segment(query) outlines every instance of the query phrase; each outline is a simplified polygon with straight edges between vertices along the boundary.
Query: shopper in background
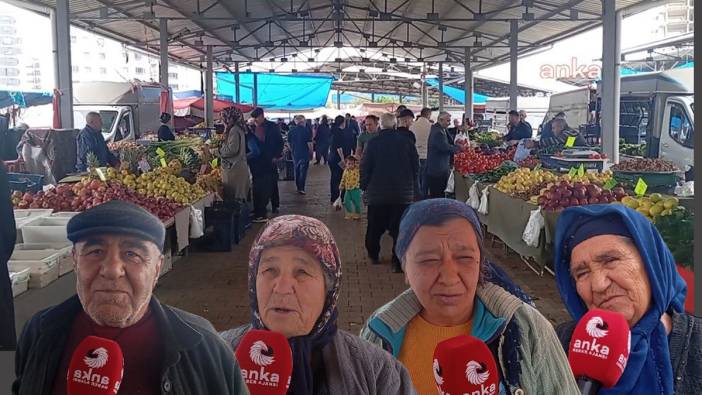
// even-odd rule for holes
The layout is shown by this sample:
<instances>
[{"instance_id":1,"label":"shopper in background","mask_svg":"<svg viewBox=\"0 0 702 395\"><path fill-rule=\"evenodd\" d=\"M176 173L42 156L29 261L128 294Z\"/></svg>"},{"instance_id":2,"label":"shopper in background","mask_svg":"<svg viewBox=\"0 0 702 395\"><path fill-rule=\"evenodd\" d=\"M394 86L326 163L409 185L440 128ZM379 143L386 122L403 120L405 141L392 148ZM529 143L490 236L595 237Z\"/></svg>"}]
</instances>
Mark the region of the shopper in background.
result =
<instances>
[{"instance_id":1,"label":"shopper in background","mask_svg":"<svg viewBox=\"0 0 702 395\"><path fill-rule=\"evenodd\" d=\"M371 114L366 117L364 121L365 125L365 130L359 137L357 141L356 155L359 160L362 160L363 154L366 146L369 141L377 136L379 131L379 118L375 115Z\"/></svg>"},{"instance_id":2,"label":"shopper in background","mask_svg":"<svg viewBox=\"0 0 702 395\"><path fill-rule=\"evenodd\" d=\"M0 352L5 351L11 351L15 349L16 341L15 325L12 286L9 276L7 263L13 252L16 239L17 230L15 224L13 208L11 203L8 176L4 164L0 160Z\"/></svg>"},{"instance_id":3,"label":"shopper in background","mask_svg":"<svg viewBox=\"0 0 702 395\"><path fill-rule=\"evenodd\" d=\"M281 333L288 339L292 353L292 374L288 394L297 395L347 394L362 395L411 395L416 393L406 369L391 355L351 334L337 328L338 312L337 306L341 283L341 257L332 233L320 220L297 215L286 215L271 220L256 239L249 254L248 291L252 321L248 324L220 334L235 351L243 337L251 328L269 330Z\"/></svg>"},{"instance_id":4,"label":"shopper in background","mask_svg":"<svg viewBox=\"0 0 702 395\"><path fill-rule=\"evenodd\" d=\"M521 120L519 112L512 110L509 113L509 132L503 138L504 141L512 144L516 144L521 140L527 138L532 138L533 131L530 125L526 123Z\"/></svg>"},{"instance_id":5,"label":"shopper in background","mask_svg":"<svg viewBox=\"0 0 702 395\"><path fill-rule=\"evenodd\" d=\"M125 394L165 393L182 394L248 394L238 364L231 351L205 319L161 303L152 295L164 258L165 227L161 221L141 207L127 202L114 200L92 208L73 217L67 224L67 237L72 242L77 294L55 306L40 311L26 324L19 340L16 355L16 379L12 386L13 394L25 395L66 393L67 381L74 377L68 366L77 347L89 335L117 341L124 356L124 372L119 391Z\"/></svg>"},{"instance_id":6,"label":"shopper in background","mask_svg":"<svg viewBox=\"0 0 702 395\"><path fill-rule=\"evenodd\" d=\"M565 146L569 138L573 138L573 147L586 147L588 146L587 142L578 131L574 130L569 127L564 119L560 118L555 118L550 122L551 132L551 137L544 138L543 134L539 142L539 147L545 147L557 145L560 146Z\"/></svg>"},{"instance_id":7,"label":"shopper in background","mask_svg":"<svg viewBox=\"0 0 702 395\"><path fill-rule=\"evenodd\" d=\"M242 113L237 107L230 107L223 110L222 117L225 127L224 137L220 148L219 149L219 154L222 159L222 180L224 191L224 200L230 202L237 200L242 201L246 201L248 197L250 185L249 170L247 162L246 151L247 144L246 139L246 127Z\"/></svg>"},{"instance_id":8,"label":"shopper in background","mask_svg":"<svg viewBox=\"0 0 702 395\"><path fill-rule=\"evenodd\" d=\"M277 186L277 166L274 159L281 157L284 143L281 132L276 124L266 119L264 113L263 109L259 107L252 111L251 116L254 120L255 125L254 130L255 141L259 148L260 154L249 162L250 168L252 174L253 184L254 217L253 221L259 223L267 221L267 207L269 202L273 203L273 195L275 191L274 184ZM274 204L273 209L278 208Z\"/></svg>"},{"instance_id":9,"label":"shopper in background","mask_svg":"<svg viewBox=\"0 0 702 395\"><path fill-rule=\"evenodd\" d=\"M415 184L418 176L419 164L416 148L406 137L395 131L396 117L394 113L386 113L381 116L381 131L378 136L368 142L361 163L361 188L365 193L368 204L368 222L365 243L367 252L372 264L379 264L380 242L382 235L387 231L393 239L394 245L396 241L401 217L407 207L415 200ZM393 245L392 262L392 271L398 273L402 271L399 259L395 254Z\"/></svg>"},{"instance_id":10,"label":"shopper in background","mask_svg":"<svg viewBox=\"0 0 702 395\"><path fill-rule=\"evenodd\" d=\"M357 220L361 219L361 213L362 209L360 183L360 172L358 160L354 155L351 155L346 158L345 165L339 189L344 191L344 197L345 219L352 219Z\"/></svg>"},{"instance_id":11,"label":"shopper in background","mask_svg":"<svg viewBox=\"0 0 702 395\"><path fill-rule=\"evenodd\" d=\"M397 132L406 137L412 144L416 146L416 138L414 134L410 129L414 121L414 114L410 109L405 109L400 112L397 118Z\"/></svg>"},{"instance_id":12,"label":"shopper in background","mask_svg":"<svg viewBox=\"0 0 702 395\"><path fill-rule=\"evenodd\" d=\"M290 130L287 137L289 146L292 151L293 162L294 166L294 176L298 194L304 195L307 175L312 152L312 134L310 129L306 124L305 117L301 115L297 115L294 119L295 124Z\"/></svg>"},{"instance_id":13,"label":"shopper in background","mask_svg":"<svg viewBox=\"0 0 702 395\"><path fill-rule=\"evenodd\" d=\"M331 134L328 119L326 115L323 115L317 129L316 133L314 137L315 147L315 157L316 155L315 165L318 165L323 158L323 164L328 164L329 147L331 138Z\"/></svg>"},{"instance_id":14,"label":"shopper in background","mask_svg":"<svg viewBox=\"0 0 702 395\"><path fill-rule=\"evenodd\" d=\"M420 189L420 196L417 198L422 198L427 195L428 191L426 183L426 171L427 151L428 141L432 125L430 120L432 112L430 108L425 107L421 110L420 115L410 128L411 131L415 134L416 140L416 147L418 152L420 164L419 180L418 181Z\"/></svg>"},{"instance_id":15,"label":"shopper in background","mask_svg":"<svg viewBox=\"0 0 702 395\"><path fill-rule=\"evenodd\" d=\"M91 153L95 155L98 161L100 166L107 166L118 167L119 163L119 159L109 151L105 140L102 134L102 129L103 125L101 115L96 112L89 112L86 116L86 126L80 131L76 137L77 151L77 163L76 167L78 172L84 172L88 170L88 154Z\"/></svg>"},{"instance_id":16,"label":"shopper in background","mask_svg":"<svg viewBox=\"0 0 702 395\"><path fill-rule=\"evenodd\" d=\"M544 124L541 131L541 135L540 139L543 141L547 140L551 138L555 137L552 128L553 121L557 119L561 119L566 120L566 114L563 112L559 112L550 120Z\"/></svg>"},{"instance_id":17,"label":"shopper in background","mask_svg":"<svg viewBox=\"0 0 702 395\"><path fill-rule=\"evenodd\" d=\"M356 118L349 113L346 113L345 117L346 121L347 128L349 128L353 133L356 137L360 135L361 130L360 129L359 123L357 122Z\"/></svg>"},{"instance_id":18,"label":"shopper in background","mask_svg":"<svg viewBox=\"0 0 702 395\"><path fill-rule=\"evenodd\" d=\"M451 170L450 165L451 155L460 151L459 146L449 144L449 139L447 135L447 128L450 124L451 120L450 114L446 112L439 112L437 123L432 126L428 142L427 157L427 173L426 178L428 194L428 198L443 198L444 196Z\"/></svg>"},{"instance_id":19,"label":"shopper in background","mask_svg":"<svg viewBox=\"0 0 702 395\"><path fill-rule=\"evenodd\" d=\"M165 112L160 115L160 119L161 125L158 130L157 134L158 138L158 141L171 141L175 140L175 136L172 131L168 124L171 119L171 115Z\"/></svg>"},{"instance_id":20,"label":"shopper in background","mask_svg":"<svg viewBox=\"0 0 702 395\"><path fill-rule=\"evenodd\" d=\"M533 130L533 129L532 125L528 122L526 121L527 115L526 111L524 110L519 110L519 113L520 121L526 124L529 128Z\"/></svg>"},{"instance_id":21,"label":"shopper in background","mask_svg":"<svg viewBox=\"0 0 702 395\"><path fill-rule=\"evenodd\" d=\"M359 127L357 122L352 118L351 118L350 114L346 114L345 123L345 127L341 130L343 130L344 140L344 148L343 146L344 157L354 154L357 146L357 140L359 133L356 131Z\"/></svg>"},{"instance_id":22,"label":"shopper in background","mask_svg":"<svg viewBox=\"0 0 702 395\"><path fill-rule=\"evenodd\" d=\"M328 163L330 168L331 175L330 182L330 200L332 204L340 197L339 187L343 173L343 168L345 157L351 154L346 152L344 131L345 127L345 118L339 114L335 119L330 133L331 137L329 153L329 159Z\"/></svg>"}]
</instances>

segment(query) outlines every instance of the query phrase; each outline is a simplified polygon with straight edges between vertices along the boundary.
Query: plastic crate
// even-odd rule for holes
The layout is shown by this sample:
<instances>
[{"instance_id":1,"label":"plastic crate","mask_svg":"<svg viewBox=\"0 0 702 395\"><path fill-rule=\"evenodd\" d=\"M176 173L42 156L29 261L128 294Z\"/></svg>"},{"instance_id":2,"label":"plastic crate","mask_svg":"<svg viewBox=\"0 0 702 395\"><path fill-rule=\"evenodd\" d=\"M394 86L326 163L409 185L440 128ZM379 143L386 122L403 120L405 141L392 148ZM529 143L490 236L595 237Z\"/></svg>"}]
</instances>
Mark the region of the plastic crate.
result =
<instances>
[{"instance_id":1,"label":"plastic crate","mask_svg":"<svg viewBox=\"0 0 702 395\"><path fill-rule=\"evenodd\" d=\"M27 224L22 227L22 239L24 243L64 243L68 241L67 236L67 231L66 226L70 218L52 217L41 217Z\"/></svg>"},{"instance_id":2,"label":"plastic crate","mask_svg":"<svg viewBox=\"0 0 702 395\"><path fill-rule=\"evenodd\" d=\"M614 178L626 188L633 189L640 178L647 184L647 192L650 193L655 192L667 194L672 194L677 184L678 177L676 172L647 173L645 172L633 172L613 171Z\"/></svg>"},{"instance_id":3,"label":"plastic crate","mask_svg":"<svg viewBox=\"0 0 702 395\"><path fill-rule=\"evenodd\" d=\"M17 254L26 254L31 252L36 253L49 253L53 252L57 254L59 269L59 276L62 276L73 271L74 261L71 253L72 245L69 241L64 243L21 243L14 246L13 258Z\"/></svg>"},{"instance_id":4,"label":"plastic crate","mask_svg":"<svg viewBox=\"0 0 702 395\"><path fill-rule=\"evenodd\" d=\"M41 288L45 287L59 278L59 266L55 260L46 259L48 260L28 261L8 261L8 267L10 271L17 272L27 269L29 269L30 273L28 288Z\"/></svg>"},{"instance_id":5,"label":"plastic crate","mask_svg":"<svg viewBox=\"0 0 702 395\"><path fill-rule=\"evenodd\" d=\"M26 269L15 271L10 271L9 275L12 287L13 298L27 291L30 278L30 268L24 268Z\"/></svg>"}]
</instances>

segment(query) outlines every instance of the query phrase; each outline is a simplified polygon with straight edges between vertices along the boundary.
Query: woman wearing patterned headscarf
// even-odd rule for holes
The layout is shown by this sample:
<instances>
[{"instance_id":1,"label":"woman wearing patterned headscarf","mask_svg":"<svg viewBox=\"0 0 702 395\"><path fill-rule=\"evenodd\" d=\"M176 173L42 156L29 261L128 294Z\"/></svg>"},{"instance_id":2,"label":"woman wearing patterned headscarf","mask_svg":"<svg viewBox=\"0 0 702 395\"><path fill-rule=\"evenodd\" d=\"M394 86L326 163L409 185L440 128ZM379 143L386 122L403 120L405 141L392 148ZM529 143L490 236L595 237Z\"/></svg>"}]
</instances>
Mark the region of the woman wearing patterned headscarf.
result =
<instances>
[{"instance_id":1,"label":"woman wearing patterned headscarf","mask_svg":"<svg viewBox=\"0 0 702 395\"><path fill-rule=\"evenodd\" d=\"M246 200L248 196L250 182L249 171L246 156L246 129L242 113L237 107L230 107L223 110L222 115L222 119L225 125L225 133L223 143L219 150L220 157L222 158L222 180L224 188L224 195L223 197L225 201Z\"/></svg>"},{"instance_id":2,"label":"woman wearing patterned headscarf","mask_svg":"<svg viewBox=\"0 0 702 395\"><path fill-rule=\"evenodd\" d=\"M405 368L389 354L359 338L337 328L337 309L341 272L339 252L331 232L322 222L309 217L290 215L272 219L258 236L252 247L249 258L249 293L252 317L251 324L224 332L222 336L235 350L244 334L251 328L264 329L279 332L287 337L293 353L293 373L288 393L298 395L333 394L415 394L410 378Z\"/></svg>"}]
</instances>

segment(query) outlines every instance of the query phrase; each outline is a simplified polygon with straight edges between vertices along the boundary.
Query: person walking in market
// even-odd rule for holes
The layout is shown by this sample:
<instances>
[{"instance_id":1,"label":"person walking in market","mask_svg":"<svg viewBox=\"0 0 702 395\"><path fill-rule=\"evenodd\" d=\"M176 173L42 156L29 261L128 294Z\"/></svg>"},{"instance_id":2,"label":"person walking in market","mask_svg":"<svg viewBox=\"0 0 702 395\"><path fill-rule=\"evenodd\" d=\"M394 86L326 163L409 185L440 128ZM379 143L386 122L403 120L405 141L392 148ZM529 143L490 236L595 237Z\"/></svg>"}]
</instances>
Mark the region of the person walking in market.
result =
<instances>
[{"instance_id":1,"label":"person walking in market","mask_svg":"<svg viewBox=\"0 0 702 395\"><path fill-rule=\"evenodd\" d=\"M345 219L352 219L357 220L361 219L362 204L361 200L360 179L360 172L358 160L355 155L349 155L345 161L345 166L340 185L340 189L344 191L344 207L346 211Z\"/></svg>"},{"instance_id":2,"label":"person walking in market","mask_svg":"<svg viewBox=\"0 0 702 395\"><path fill-rule=\"evenodd\" d=\"M254 130L255 142L259 150L259 155L249 161L253 184L253 193L254 217L253 222L260 223L267 221L267 207L270 201L273 206L274 212L277 207L272 200L275 191L274 184L277 186L277 170L275 159L282 155L284 142L281 133L280 128L273 122L266 119L262 108L258 107L252 111L251 116L254 120L255 125Z\"/></svg>"},{"instance_id":3,"label":"person walking in market","mask_svg":"<svg viewBox=\"0 0 702 395\"><path fill-rule=\"evenodd\" d=\"M420 198L421 198L427 195L428 191L426 184L426 172L427 150L427 145L432 125L431 120L432 109L426 107L421 110L420 115L415 122L411 125L410 130L414 133L416 140L416 147L418 152L420 164L419 180Z\"/></svg>"},{"instance_id":4,"label":"person walking in market","mask_svg":"<svg viewBox=\"0 0 702 395\"><path fill-rule=\"evenodd\" d=\"M201 317L161 303L153 294L164 259L165 228L162 222L143 208L128 202L113 200L76 215L67 224L67 237L72 243L77 295L35 314L25 326L19 338L15 366L16 378L12 385L12 394L27 395L64 393L75 375L69 371L73 357L86 337L93 336L116 342L123 355L123 377L119 385L119 393L127 394L166 393L185 395L234 394L248 394L238 363L233 354L208 321Z\"/></svg>"},{"instance_id":5,"label":"person walking in market","mask_svg":"<svg viewBox=\"0 0 702 395\"><path fill-rule=\"evenodd\" d=\"M368 222L365 243L367 252L372 264L379 264L380 244L381 237L387 231L396 243L401 218L406 208L413 203L415 196L415 183L417 179L419 168L419 162L416 147L404 136L395 131L396 117L394 113L384 113L380 120L382 130L377 137L368 142L361 163L361 188L365 193L368 204ZM401 264L395 253L395 248L393 244L392 263L391 269L395 273L402 273Z\"/></svg>"},{"instance_id":6,"label":"person walking in market","mask_svg":"<svg viewBox=\"0 0 702 395\"><path fill-rule=\"evenodd\" d=\"M411 127L414 122L414 113L408 109L403 109L399 114L397 118L398 125L397 132L406 137L412 144L416 146L416 137L412 131L411 132Z\"/></svg>"},{"instance_id":7,"label":"person walking in market","mask_svg":"<svg viewBox=\"0 0 702 395\"><path fill-rule=\"evenodd\" d=\"M222 119L225 125L225 129L223 141L219 150L219 154L222 160L222 180L224 191L224 200L228 202L239 201L246 201L248 197L250 185L249 174L249 169L246 158L246 128L241 110L235 107L230 107L223 110L222 115Z\"/></svg>"},{"instance_id":8,"label":"person walking in market","mask_svg":"<svg viewBox=\"0 0 702 395\"><path fill-rule=\"evenodd\" d=\"M119 159L113 154L109 150L102 134L102 129L103 125L101 115L96 112L89 112L86 116L86 125L78 134L76 138L77 150L77 161L76 168L78 172L84 172L88 170L88 154L92 153L96 157L100 167L108 166L119 167Z\"/></svg>"},{"instance_id":9,"label":"person walking in market","mask_svg":"<svg viewBox=\"0 0 702 395\"><path fill-rule=\"evenodd\" d=\"M461 147L449 144L447 133L447 128L450 124L451 120L450 114L446 112L439 112L437 123L435 123L431 128L428 141L426 175L426 179L428 194L427 198L441 198L445 197L444 192L447 186L451 170L450 162L452 155L460 151Z\"/></svg>"},{"instance_id":10,"label":"person walking in market","mask_svg":"<svg viewBox=\"0 0 702 395\"><path fill-rule=\"evenodd\" d=\"M315 165L320 164L320 161L323 160L323 164L328 164L329 146L331 137L329 123L327 116L323 115L318 125L316 133L314 137L315 147Z\"/></svg>"},{"instance_id":11,"label":"person walking in market","mask_svg":"<svg viewBox=\"0 0 702 395\"><path fill-rule=\"evenodd\" d=\"M365 117L365 131L361 134L357 140L356 154L355 154L359 161L362 160L364 150L368 142L373 138L377 137L379 130L379 118L375 115L371 114Z\"/></svg>"},{"instance_id":12,"label":"person walking in market","mask_svg":"<svg viewBox=\"0 0 702 395\"><path fill-rule=\"evenodd\" d=\"M339 186L342 178L344 161L346 157L352 153L348 150L348 148L345 144L345 138L344 134L345 124L345 120L343 116L340 115L335 118L331 131L331 135L329 153L329 159L328 164L331 172L330 183L330 200L333 205L340 196Z\"/></svg>"},{"instance_id":13,"label":"person walking in market","mask_svg":"<svg viewBox=\"0 0 702 395\"><path fill-rule=\"evenodd\" d=\"M304 195L307 174L312 153L312 134L310 128L308 128L305 121L305 117L301 115L297 115L294 119L295 124L290 130L287 137L292 154L294 166L294 176L298 194Z\"/></svg>"}]
</instances>

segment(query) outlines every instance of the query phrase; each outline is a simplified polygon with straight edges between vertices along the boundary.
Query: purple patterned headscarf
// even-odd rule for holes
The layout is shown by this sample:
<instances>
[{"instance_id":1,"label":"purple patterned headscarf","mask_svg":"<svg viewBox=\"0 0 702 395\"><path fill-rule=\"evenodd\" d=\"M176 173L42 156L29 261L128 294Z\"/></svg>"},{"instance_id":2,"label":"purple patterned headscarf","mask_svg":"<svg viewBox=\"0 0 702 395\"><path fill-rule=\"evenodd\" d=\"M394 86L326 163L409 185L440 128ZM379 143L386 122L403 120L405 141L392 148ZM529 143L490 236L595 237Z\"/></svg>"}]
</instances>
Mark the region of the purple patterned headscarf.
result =
<instances>
[{"instance_id":1,"label":"purple patterned headscarf","mask_svg":"<svg viewBox=\"0 0 702 395\"><path fill-rule=\"evenodd\" d=\"M265 249L282 246L293 246L301 248L318 259L327 277L332 279L332 283L327 287L325 304L322 313L309 334L288 339L293 353L293 372L290 390L293 394L309 394L313 392L313 369L311 363L311 355L332 341L336 333L337 304L341 277L341 264L339 251L332 234L325 224L316 219L298 215L287 215L274 218L264 227L255 240L250 252L248 278L250 303L253 327L259 329L265 328L259 313L256 291L256 278L261 255Z\"/></svg>"}]
</instances>

